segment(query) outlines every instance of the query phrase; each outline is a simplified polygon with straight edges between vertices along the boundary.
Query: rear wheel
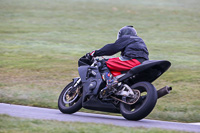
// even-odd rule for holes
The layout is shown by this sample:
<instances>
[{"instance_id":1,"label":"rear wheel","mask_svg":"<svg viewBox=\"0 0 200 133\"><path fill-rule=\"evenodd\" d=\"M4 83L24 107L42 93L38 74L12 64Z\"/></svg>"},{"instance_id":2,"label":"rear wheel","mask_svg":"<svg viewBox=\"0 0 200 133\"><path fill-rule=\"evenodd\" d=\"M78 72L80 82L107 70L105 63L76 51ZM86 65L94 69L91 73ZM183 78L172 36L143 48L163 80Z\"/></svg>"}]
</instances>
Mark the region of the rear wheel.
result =
<instances>
[{"instance_id":1,"label":"rear wheel","mask_svg":"<svg viewBox=\"0 0 200 133\"><path fill-rule=\"evenodd\" d=\"M125 103L121 102L120 105L120 110L123 117L129 120L139 120L145 118L153 109L154 108L157 101L157 92L155 88L151 83L147 82L139 82L130 87L132 88L130 89L134 89L139 90L141 95L139 99L135 104L131 105L129 105ZM126 102L128 102L129 99L125 97L121 98Z\"/></svg>"},{"instance_id":2,"label":"rear wheel","mask_svg":"<svg viewBox=\"0 0 200 133\"><path fill-rule=\"evenodd\" d=\"M76 112L82 108L82 86L80 85L76 85L78 86L74 88L73 86L73 82L70 83L64 88L59 97L58 102L58 106L59 110L63 113L71 114Z\"/></svg>"}]
</instances>

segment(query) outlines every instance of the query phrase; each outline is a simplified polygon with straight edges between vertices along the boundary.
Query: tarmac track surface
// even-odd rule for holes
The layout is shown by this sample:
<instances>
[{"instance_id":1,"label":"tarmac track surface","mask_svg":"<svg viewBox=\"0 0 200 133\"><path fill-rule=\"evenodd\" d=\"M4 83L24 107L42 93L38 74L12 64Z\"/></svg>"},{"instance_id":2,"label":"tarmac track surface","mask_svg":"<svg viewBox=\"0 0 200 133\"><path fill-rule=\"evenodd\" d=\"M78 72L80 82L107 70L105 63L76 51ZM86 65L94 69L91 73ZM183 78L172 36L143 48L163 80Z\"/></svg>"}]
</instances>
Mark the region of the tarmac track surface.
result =
<instances>
[{"instance_id":1,"label":"tarmac track surface","mask_svg":"<svg viewBox=\"0 0 200 133\"><path fill-rule=\"evenodd\" d=\"M198 132L200 133L200 123L187 123L169 122L165 121L151 120L145 119L138 121L129 121L120 116L114 116L98 114L87 113L79 112L69 115L70 114L65 114L61 113L58 109L52 109L35 107L16 105L10 104L0 103L0 114L5 114L16 117L29 118L34 119L53 120L73 122L86 122L95 123L110 124L119 126L130 127L135 127L154 128L158 128L170 130L175 130L191 132Z\"/></svg>"}]
</instances>

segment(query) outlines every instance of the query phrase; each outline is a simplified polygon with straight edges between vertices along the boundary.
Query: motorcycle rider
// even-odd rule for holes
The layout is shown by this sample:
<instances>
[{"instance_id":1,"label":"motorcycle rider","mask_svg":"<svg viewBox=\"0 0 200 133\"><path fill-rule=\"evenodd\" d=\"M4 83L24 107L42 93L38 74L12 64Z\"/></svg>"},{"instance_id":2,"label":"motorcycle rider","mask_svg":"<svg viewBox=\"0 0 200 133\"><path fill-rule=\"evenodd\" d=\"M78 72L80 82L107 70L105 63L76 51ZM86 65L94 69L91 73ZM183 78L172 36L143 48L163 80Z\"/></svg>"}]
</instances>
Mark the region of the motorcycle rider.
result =
<instances>
[{"instance_id":1,"label":"motorcycle rider","mask_svg":"<svg viewBox=\"0 0 200 133\"><path fill-rule=\"evenodd\" d=\"M101 71L103 71L102 78L106 81L107 85L108 86L102 90L104 90L109 91L117 87L118 83L115 77L115 76L119 75L123 72L125 72L136 66L141 64L144 61L149 59L148 57L149 53L147 48L143 40L138 35L137 37L137 32L133 26L123 26L119 31L117 36L117 40L114 43L108 44L101 48L97 50L95 50L90 53L86 54L86 56L90 58L90 59L97 56L110 56L115 54L121 51L121 57L111 58L107 60L102 64Z\"/></svg>"}]
</instances>

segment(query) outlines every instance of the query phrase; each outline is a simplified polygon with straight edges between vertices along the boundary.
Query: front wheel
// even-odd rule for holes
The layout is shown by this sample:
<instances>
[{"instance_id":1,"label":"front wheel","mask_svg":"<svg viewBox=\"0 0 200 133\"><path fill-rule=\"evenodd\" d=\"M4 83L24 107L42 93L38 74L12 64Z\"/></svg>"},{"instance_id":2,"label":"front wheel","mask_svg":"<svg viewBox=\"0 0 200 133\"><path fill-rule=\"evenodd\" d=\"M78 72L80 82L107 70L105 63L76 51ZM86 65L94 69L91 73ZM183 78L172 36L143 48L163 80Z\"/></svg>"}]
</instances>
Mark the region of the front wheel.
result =
<instances>
[{"instance_id":1,"label":"front wheel","mask_svg":"<svg viewBox=\"0 0 200 133\"><path fill-rule=\"evenodd\" d=\"M123 117L129 120L139 120L144 118L152 111L156 104L157 100L157 92L155 88L151 83L147 82L139 82L131 86L131 89L135 89L139 90L141 95L139 99L135 104L131 105L126 104L122 102L120 104L120 110ZM125 97L122 98L125 102L130 99Z\"/></svg>"},{"instance_id":2,"label":"front wheel","mask_svg":"<svg viewBox=\"0 0 200 133\"><path fill-rule=\"evenodd\" d=\"M58 107L59 109L62 113L71 114L76 112L82 108L82 87L83 86L79 85L74 88L73 86L73 82L70 83L64 88L59 97L58 102Z\"/></svg>"}]
</instances>

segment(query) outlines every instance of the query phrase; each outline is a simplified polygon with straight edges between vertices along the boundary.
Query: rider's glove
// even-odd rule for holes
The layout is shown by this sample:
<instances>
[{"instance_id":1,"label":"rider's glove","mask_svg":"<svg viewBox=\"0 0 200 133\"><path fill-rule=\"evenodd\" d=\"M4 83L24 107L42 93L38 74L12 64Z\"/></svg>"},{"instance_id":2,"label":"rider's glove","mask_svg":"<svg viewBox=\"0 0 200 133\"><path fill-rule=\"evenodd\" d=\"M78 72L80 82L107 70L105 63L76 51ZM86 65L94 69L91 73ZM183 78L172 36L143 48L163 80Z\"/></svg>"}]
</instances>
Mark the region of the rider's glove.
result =
<instances>
[{"instance_id":1,"label":"rider's glove","mask_svg":"<svg viewBox=\"0 0 200 133\"><path fill-rule=\"evenodd\" d=\"M95 56L95 51L90 52L92 53L87 53L86 56L87 59L92 60L93 58L94 56L95 58L94 54Z\"/></svg>"},{"instance_id":2,"label":"rider's glove","mask_svg":"<svg viewBox=\"0 0 200 133\"><path fill-rule=\"evenodd\" d=\"M90 55L93 57L95 57L95 50L91 52Z\"/></svg>"}]
</instances>

